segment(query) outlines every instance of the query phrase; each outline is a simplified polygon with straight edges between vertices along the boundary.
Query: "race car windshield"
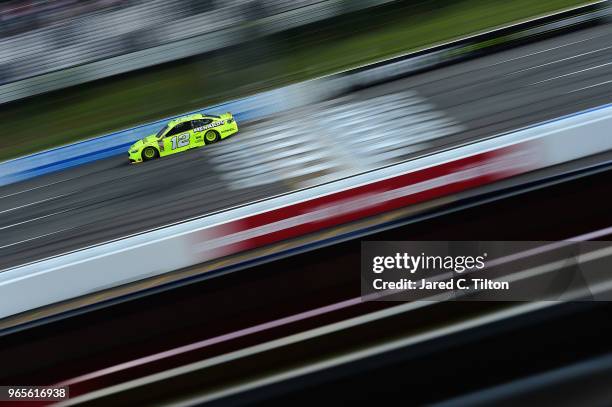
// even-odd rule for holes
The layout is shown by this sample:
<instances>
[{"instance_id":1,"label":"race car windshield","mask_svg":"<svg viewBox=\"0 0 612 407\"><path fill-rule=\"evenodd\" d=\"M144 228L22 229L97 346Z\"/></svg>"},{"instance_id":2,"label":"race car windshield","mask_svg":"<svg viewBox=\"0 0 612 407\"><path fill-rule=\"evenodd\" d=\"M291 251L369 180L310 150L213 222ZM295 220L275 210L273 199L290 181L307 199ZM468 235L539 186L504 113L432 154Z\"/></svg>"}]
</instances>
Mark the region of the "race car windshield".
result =
<instances>
[{"instance_id":1,"label":"race car windshield","mask_svg":"<svg viewBox=\"0 0 612 407\"><path fill-rule=\"evenodd\" d=\"M161 137L166 131L168 129L168 125L167 125L163 127L156 135L157 138Z\"/></svg>"}]
</instances>

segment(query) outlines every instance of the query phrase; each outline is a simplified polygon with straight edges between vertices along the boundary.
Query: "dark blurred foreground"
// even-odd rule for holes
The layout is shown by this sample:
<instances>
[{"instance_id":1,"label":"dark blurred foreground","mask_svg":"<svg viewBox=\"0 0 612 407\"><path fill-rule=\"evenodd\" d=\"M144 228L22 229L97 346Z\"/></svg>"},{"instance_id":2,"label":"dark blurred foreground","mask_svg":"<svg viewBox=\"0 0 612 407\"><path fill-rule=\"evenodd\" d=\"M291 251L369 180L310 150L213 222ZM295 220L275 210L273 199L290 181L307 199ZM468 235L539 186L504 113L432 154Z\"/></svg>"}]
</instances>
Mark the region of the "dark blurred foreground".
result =
<instances>
[{"instance_id":1,"label":"dark blurred foreground","mask_svg":"<svg viewBox=\"0 0 612 407\"><path fill-rule=\"evenodd\" d=\"M359 240L344 243L133 300L0 338L0 352L5 368L0 374L0 383L50 384L70 379L72 395L173 368L337 321L397 305L389 302L359 303L335 312L228 339L209 345L179 347L359 296ZM610 352L607 318L611 307L603 303L567 304L454 333L333 368L241 392L223 402L248 403L292 400L299 405L317 402L379 401L403 400L418 403L439 401L548 371ZM366 237L370 240L507 239L560 240L610 226L609 202L602 193L611 172L607 171L486 204L445 214ZM392 341L409 332L414 335L487 315L522 303L444 302L384 319L358 333L346 332L342 340L323 337L296 345L290 350L278 350L262 353L258 362L240 358L205 368L199 373L128 391L129 397L120 392L113 400L101 399L101 404L125 405L177 399L214 390L216 385L227 385L271 373L282 367L290 370L325 357L335 357L381 341ZM157 355L149 362L117 365L168 350L168 356ZM116 367L87 379L81 375L112 366ZM588 398L595 393L576 393ZM554 397L556 392L547 390L547 395ZM522 394L520 389L510 396Z\"/></svg>"}]
</instances>

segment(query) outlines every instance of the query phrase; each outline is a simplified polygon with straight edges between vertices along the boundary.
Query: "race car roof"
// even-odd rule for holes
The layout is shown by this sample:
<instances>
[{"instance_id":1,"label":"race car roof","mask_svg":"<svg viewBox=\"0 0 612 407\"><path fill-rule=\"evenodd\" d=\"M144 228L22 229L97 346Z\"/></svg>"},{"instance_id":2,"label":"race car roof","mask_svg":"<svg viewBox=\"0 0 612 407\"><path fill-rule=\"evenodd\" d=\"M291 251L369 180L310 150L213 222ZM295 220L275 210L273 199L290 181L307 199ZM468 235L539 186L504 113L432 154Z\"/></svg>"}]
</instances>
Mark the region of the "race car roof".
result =
<instances>
[{"instance_id":1,"label":"race car roof","mask_svg":"<svg viewBox=\"0 0 612 407\"><path fill-rule=\"evenodd\" d=\"M193 114L176 118L172 120L168 123L169 126L173 126L175 125L186 121L195 120L206 118L208 118L217 119L221 117L219 116L203 113L196 113L198 114Z\"/></svg>"}]
</instances>

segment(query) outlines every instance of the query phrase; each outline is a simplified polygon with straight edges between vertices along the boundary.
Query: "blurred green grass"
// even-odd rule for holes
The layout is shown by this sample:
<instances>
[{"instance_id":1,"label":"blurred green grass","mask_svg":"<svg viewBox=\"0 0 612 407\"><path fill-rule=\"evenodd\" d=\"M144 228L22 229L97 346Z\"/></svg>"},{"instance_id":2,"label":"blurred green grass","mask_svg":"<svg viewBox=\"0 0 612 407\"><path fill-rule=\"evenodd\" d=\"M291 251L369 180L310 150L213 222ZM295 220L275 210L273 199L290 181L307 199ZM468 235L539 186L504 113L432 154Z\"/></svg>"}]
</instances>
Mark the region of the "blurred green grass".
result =
<instances>
[{"instance_id":1,"label":"blurred green grass","mask_svg":"<svg viewBox=\"0 0 612 407\"><path fill-rule=\"evenodd\" d=\"M1 108L0 160L22 155L125 128L282 85L327 74L500 25L588 2L577 0L463 0L457 1L432 0L418 3L401 3L364 12L358 12L303 30L297 30L257 39L225 51L167 64L54 92L5 105Z\"/></svg>"}]
</instances>

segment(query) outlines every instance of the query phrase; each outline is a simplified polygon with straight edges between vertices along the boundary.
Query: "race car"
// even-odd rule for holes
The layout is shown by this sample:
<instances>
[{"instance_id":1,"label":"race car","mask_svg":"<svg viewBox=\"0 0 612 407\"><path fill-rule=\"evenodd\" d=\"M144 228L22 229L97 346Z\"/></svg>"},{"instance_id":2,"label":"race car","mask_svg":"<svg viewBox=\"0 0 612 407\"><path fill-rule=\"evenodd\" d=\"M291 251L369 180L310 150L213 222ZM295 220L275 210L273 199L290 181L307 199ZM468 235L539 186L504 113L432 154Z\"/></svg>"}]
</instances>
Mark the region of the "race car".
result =
<instances>
[{"instance_id":1,"label":"race car","mask_svg":"<svg viewBox=\"0 0 612 407\"><path fill-rule=\"evenodd\" d=\"M177 118L171 121L156 134L147 136L133 144L128 151L130 163L138 163L170 155L217 142L234 134L238 131L238 126L232 114L228 112L219 116L207 114L194 114Z\"/></svg>"}]
</instances>

